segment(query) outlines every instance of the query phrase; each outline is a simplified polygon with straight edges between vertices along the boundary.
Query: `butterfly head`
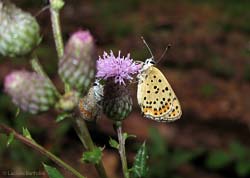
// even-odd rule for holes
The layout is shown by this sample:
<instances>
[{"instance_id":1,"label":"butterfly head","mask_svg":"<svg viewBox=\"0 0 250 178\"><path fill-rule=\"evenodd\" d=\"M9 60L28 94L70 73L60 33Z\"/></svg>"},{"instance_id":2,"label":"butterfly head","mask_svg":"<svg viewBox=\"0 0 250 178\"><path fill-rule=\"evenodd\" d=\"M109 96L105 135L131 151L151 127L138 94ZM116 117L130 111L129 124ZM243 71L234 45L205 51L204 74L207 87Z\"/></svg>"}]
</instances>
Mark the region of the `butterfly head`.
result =
<instances>
[{"instance_id":1,"label":"butterfly head","mask_svg":"<svg viewBox=\"0 0 250 178\"><path fill-rule=\"evenodd\" d=\"M146 60L143 65L141 70L143 71L148 69L148 68L152 66L156 63L153 57L147 59Z\"/></svg>"}]
</instances>

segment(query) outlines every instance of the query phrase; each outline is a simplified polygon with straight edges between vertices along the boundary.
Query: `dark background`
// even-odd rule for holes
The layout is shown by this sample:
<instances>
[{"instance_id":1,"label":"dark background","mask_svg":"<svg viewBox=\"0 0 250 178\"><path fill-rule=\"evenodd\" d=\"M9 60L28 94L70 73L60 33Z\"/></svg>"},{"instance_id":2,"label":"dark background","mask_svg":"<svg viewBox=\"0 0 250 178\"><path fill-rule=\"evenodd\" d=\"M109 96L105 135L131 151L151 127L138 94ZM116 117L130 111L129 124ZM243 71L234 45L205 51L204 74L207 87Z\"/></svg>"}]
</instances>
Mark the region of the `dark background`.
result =
<instances>
[{"instance_id":1,"label":"dark background","mask_svg":"<svg viewBox=\"0 0 250 178\"><path fill-rule=\"evenodd\" d=\"M120 49L124 56L129 52L134 60L139 60L143 61L151 56L140 39L143 35L157 59L159 58L168 44L172 43L172 48L157 66L167 77L182 105L183 115L181 119L173 123L168 124L155 122L142 117L135 99L134 102L133 111L124 123L124 131L138 136L127 141L127 154L130 167L136 151L141 143L146 139L150 156L149 163L149 178L224 178L250 177L250 150L249 146L250 98L250 4L249 0L199 0L174 1L160 0L128 0L124 1L116 0L103 1L99 0L66 0L65 6L61 13L61 24L65 43L70 35L80 29L89 29L96 40L99 56L105 51L113 50L116 55ZM5 58L0 60L0 84L1 88L0 99L0 122L4 122L21 132L22 128L27 126L35 140L72 165L89 178L98 177L92 165L79 163L83 148L68 120L58 123L54 122L57 114L53 111L34 116L24 113L15 118L16 108L11 102L10 98L3 93L3 80L8 73L16 69L30 69L29 60L24 58L16 60ZM37 51L40 60L47 72L59 89L63 91L62 83L57 74L57 60L51 27L49 10L36 14L45 6L44 1L18 0L14 1L18 6L36 16L41 28L41 33L43 40ZM41 161L55 166L54 164L31 149L16 140L6 149L6 137L0 134L0 171L9 170L16 172L31 171L43 171ZM111 178L122 178L119 157L116 151L110 148L108 144L109 137L115 137L111 122L104 115L97 123L89 125L92 136L97 145L105 148L103 157L104 165ZM132 94L136 98L136 84L130 86ZM66 177L73 177L64 170L60 169Z\"/></svg>"}]
</instances>

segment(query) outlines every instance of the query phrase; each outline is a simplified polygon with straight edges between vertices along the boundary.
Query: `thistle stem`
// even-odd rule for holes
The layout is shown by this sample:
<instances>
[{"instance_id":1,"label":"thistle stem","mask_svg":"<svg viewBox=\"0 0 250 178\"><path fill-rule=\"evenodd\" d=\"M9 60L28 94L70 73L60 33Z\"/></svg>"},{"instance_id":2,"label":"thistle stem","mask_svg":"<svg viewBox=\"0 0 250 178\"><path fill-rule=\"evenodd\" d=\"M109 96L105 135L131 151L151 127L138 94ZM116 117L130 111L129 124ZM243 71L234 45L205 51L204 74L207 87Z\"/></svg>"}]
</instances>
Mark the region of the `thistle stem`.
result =
<instances>
[{"instance_id":1,"label":"thistle stem","mask_svg":"<svg viewBox=\"0 0 250 178\"><path fill-rule=\"evenodd\" d=\"M58 59L62 58L64 53L64 46L63 42L61 29L60 22L60 15L59 11L61 10L64 5L64 0L49 0L50 2L50 7L51 19L53 34L56 47L56 48ZM65 93L66 92L68 92L70 90L68 85L66 84L64 84Z\"/></svg>"},{"instance_id":2,"label":"thistle stem","mask_svg":"<svg viewBox=\"0 0 250 178\"><path fill-rule=\"evenodd\" d=\"M119 152L121 160L123 172L125 178L129 178L129 173L128 169L126 156L125 145L125 138L122 132L122 122L117 122L115 123L116 131L118 136L119 146Z\"/></svg>"},{"instance_id":3,"label":"thistle stem","mask_svg":"<svg viewBox=\"0 0 250 178\"><path fill-rule=\"evenodd\" d=\"M50 0L50 4L51 6L50 10L51 14L51 18L53 33L57 51L58 58L60 59L63 55L64 51L64 47L63 43L59 17L59 12L61 8L62 8L64 4L64 0ZM85 121L80 118L76 117L74 121L76 133L80 139L86 150L92 150L96 147L95 146L90 135L87 127ZM99 164L95 164L98 173L101 178L107 178L107 176L103 165L102 162L97 163ZM65 91L69 91L69 87L66 83L65 86Z\"/></svg>"},{"instance_id":4,"label":"thistle stem","mask_svg":"<svg viewBox=\"0 0 250 178\"><path fill-rule=\"evenodd\" d=\"M64 3L63 0L50 0L50 4L51 6L50 10L51 16L52 27L55 43L58 56L59 60L63 55L64 51L64 47L62 37L60 22L60 16L59 12L61 8L62 8Z\"/></svg>"},{"instance_id":5,"label":"thistle stem","mask_svg":"<svg viewBox=\"0 0 250 178\"><path fill-rule=\"evenodd\" d=\"M90 151L94 150L96 146L95 145L91 137L85 121L81 118L76 116L77 117L73 118L74 120L74 124L75 130L79 138L84 146L85 149L89 151ZM95 164L96 169L98 173L101 178L108 178L105 171L102 161L98 162L100 163Z\"/></svg>"},{"instance_id":6,"label":"thistle stem","mask_svg":"<svg viewBox=\"0 0 250 178\"><path fill-rule=\"evenodd\" d=\"M84 176L72 167L62 160L53 154L37 143L31 139L25 137L20 134L13 129L4 124L0 123L0 132L5 133L9 135L9 134L13 134L15 138L23 143L37 151L41 154L47 157L57 164L58 165L62 167L70 172L74 175L79 178L85 178Z\"/></svg>"}]
</instances>

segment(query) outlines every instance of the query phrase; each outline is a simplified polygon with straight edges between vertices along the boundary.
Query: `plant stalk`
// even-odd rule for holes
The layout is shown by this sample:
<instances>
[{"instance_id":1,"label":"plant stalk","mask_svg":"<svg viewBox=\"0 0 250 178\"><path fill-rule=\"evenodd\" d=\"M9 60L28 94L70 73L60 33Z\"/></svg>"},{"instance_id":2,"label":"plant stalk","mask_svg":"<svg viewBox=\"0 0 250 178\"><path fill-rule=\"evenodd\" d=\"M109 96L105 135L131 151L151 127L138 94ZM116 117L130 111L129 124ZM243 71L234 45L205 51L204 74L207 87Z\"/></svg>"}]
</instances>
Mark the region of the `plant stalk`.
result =
<instances>
[{"instance_id":1,"label":"plant stalk","mask_svg":"<svg viewBox=\"0 0 250 178\"><path fill-rule=\"evenodd\" d=\"M122 124L121 122L117 122L115 123L116 131L118 136L119 146L119 152L121 160L123 173L125 178L129 178L130 177L129 174L127 163L126 155L125 146L125 138L122 132Z\"/></svg>"},{"instance_id":2,"label":"plant stalk","mask_svg":"<svg viewBox=\"0 0 250 178\"><path fill-rule=\"evenodd\" d=\"M58 58L60 59L63 55L64 51L64 47L63 43L59 17L59 12L62 7L64 3L63 0L50 0L50 4L51 6L50 10L51 14L51 18L53 33L57 51ZM73 121L75 128L77 134L85 148L85 149L90 151L94 149L96 147L95 146L90 135L87 127L85 122L82 118L76 117L74 121ZM107 176L103 165L101 161L100 163L96 164L95 165L96 168L98 173L101 178L107 178ZM66 92L70 90L67 84L65 84L65 88L64 86Z\"/></svg>"},{"instance_id":3,"label":"plant stalk","mask_svg":"<svg viewBox=\"0 0 250 178\"><path fill-rule=\"evenodd\" d=\"M73 120L74 125L75 129L76 132L83 145L86 150L90 151L94 150L96 146L95 145L91 137L85 121L81 118L77 116L74 118L72 118ZM95 167L98 173L101 178L108 178L106 174L105 168L104 167L102 161L98 162L100 163L95 164Z\"/></svg>"},{"instance_id":4,"label":"plant stalk","mask_svg":"<svg viewBox=\"0 0 250 178\"><path fill-rule=\"evenodd\" d=\"M56 156L34 141L31 139L25 137L20 134L13 129L4 124L0 123L0 132L5 133L9 135L9 134L13 134L15 138L23 143L37 151L41 154L49 158L50 159L58 165L62 167L70 172L74 175L79 178L85 178L84 176L72 167Z\"/></svg>"},{"instance_id":5,"label":"plant stalk","mask_svg":"<svg viewBox=\"0 0 250 178\"><path fill-rule=\"evenodd\" d=\"M50 0L50 4L51 6L50 10L51 16L52 27L55 43L58 56L59 60L63 55L64 51L64 47L62 37L60 22L60 16L59 12L63 5L61 6L56 6L56 5L58 1L62 3L64 2L61 0Z\"/></svg>"}]
</instances>

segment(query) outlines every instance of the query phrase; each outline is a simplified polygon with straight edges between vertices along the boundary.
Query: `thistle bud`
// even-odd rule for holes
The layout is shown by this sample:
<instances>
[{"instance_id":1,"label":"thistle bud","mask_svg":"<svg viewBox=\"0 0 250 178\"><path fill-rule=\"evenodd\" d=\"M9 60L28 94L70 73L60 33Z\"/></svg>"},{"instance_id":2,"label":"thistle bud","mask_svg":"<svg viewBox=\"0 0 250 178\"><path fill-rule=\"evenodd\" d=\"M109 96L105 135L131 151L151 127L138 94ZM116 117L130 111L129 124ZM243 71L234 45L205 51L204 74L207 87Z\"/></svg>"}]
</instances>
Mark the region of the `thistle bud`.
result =
<instances>
[{"instance_id":1,"label":"thistle bud","mask_svg":"<svg viewBox=\"0 0 250 178\"><path fill-rule=\"evenodd\" d=\"M64 83L68 84L71 88L75 89L83 95L85 95L94 81L96 70L96 61L97 57L96 54L96 50L93 37L91 35L88 31L78 31L71 36L65 48L64 56L60 59L59 64L59 74Z\"/></svg>"},{"instance_id":2,"label":"thistle bud","mask_svg":"<svg viewBox=\"0 0 250 178\"><path fill-rule=\"evenodd\" d=\"M40 112L46 111L55 104L57 98L54 90L50 83L42 76L34 72L22 71L15 71L6 76L4 83L5 92L9 95L11 96L13 102L24 111L26 111L33 114Z\"/></svg>"},{"instance_id":3,"label":"thistle bud","mask_svg":"<svg viewBox=\"0 0 250 178\"><path fill-rule=\"evenodd\" d=\"M39 26L35 18L31 16L32 15L26 12L25 12L18 8L13 4L8 1L0 1L0 55L12 57L21 56L26 54L32 51L34 47L36 47L40 41L39 28Z\"/></svg>"},{"instance_id":4,"label":"thistle bud","mask_svg":"<svg viewBox=\"0 0 250 178\"><path fill-rule=\"evenodd\" d=\"M125 85L114 84L116 83L111 79L108 79L107 82L104 87L103 109L103 112L111 119L116 121L120 121L125 119L128 116L132 109L132 99L128 89Z\"/></svg>"},{"instance_id":5,"label":"thistle bud","mask_svg":"<svg viewBox=\"0 0 250 178\"><path fill-rule=\"evenodd\" d=\"M57 104L56 107L58 109L64 111L71 111L77 106L79 99L79 93L74 91L70 91L70 92L65 93L60 99Z\"/></svg>"}]
</instances>

